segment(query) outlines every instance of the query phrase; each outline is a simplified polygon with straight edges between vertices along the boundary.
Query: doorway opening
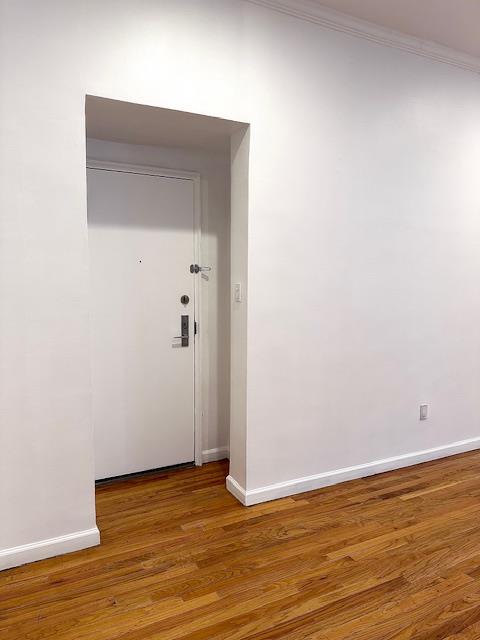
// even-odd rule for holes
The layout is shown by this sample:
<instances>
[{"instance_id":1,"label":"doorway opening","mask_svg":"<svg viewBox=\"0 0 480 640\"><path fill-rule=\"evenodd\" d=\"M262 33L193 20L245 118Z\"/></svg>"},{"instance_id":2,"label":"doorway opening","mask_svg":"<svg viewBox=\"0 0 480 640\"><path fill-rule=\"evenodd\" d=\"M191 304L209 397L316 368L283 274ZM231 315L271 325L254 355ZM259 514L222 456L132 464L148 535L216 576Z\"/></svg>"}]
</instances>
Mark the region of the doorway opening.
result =
<instances>
[{"instance_id":1,"label":"doorway opening","mask_svg":"<svg viewBox=\"0 0 480 640\"><path fill-rule=\"evenodd\" d=\"M231 194L232 140L247 134L248 125L244 123L107 99L87 95L86 103L88 223L91 297L93 415L96 481L191 463L198 464L230 457L231 394L230 389L232 361L231 306L235 304L231 279Z\"/></svg>"}]
</instances>

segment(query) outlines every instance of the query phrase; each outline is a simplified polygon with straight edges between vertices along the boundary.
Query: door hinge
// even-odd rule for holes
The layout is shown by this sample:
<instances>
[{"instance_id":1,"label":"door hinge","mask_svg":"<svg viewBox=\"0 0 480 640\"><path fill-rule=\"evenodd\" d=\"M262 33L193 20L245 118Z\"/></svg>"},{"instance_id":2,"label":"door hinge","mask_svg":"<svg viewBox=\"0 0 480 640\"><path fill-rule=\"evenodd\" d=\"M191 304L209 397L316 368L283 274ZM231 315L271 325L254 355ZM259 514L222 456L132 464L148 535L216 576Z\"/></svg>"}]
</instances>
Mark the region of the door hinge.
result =
<instances>
[{"instance_id":1,"label":"door hinge","mask_svg":"<svg viewBox=\"0 0 480 640\"><path fill-rule=\"evenodd\" d=\"M197 321L194 321L194 334L195 336L198 332L198 326Z\"/></svg>"}]
</instances>

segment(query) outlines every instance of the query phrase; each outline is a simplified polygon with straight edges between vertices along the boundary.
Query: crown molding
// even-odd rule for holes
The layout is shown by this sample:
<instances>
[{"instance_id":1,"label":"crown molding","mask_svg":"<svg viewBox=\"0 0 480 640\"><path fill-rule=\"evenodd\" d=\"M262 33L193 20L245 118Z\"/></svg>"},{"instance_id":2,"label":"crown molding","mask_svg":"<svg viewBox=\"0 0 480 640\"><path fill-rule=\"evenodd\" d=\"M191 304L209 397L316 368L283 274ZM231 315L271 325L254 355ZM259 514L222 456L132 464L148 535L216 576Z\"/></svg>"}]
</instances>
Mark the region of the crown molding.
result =
<instances>
[{"instance_id":1,"label":"crown molding","mask_svg":"<svg viewBox=\"0 0 480 640\"><path fill-rule=\"evenodd\" d=\"M248 2L310 22L318 24L325 28L357 37L379 44L411 53L439 62L479 74L480 70L480 59L450 48L430 41L424 40L359 19L325 7L313 0L247 0Z\"/></svg>"}]
</instances>

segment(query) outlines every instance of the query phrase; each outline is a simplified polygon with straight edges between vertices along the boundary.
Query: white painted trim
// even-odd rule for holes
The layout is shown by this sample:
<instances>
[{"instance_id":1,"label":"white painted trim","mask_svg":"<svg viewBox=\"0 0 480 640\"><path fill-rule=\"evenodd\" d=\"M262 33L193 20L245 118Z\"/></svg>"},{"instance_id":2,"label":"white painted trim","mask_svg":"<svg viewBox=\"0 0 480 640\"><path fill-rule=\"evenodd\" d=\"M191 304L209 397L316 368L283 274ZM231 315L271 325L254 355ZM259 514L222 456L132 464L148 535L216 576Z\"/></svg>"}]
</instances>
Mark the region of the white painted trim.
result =
<instances>
[{"instance_id":1,"label":"white painted trim","mask_svg":"<svg viewBox=\"0 0 480 640\"><path fill-rule=\"evenodd\" d=\"M100 544L100 534L98 528L94 528L73 533L57 537L15 547L0 550L0 570L3 570L36 561L92 547Z\"/></svg>"},{"instance_id":2,"label":"white painted trim","mask_svg":"<svg viewBox=\"0 0 480 640\"><path fill-rule=\"evenodd\" d=\"M88 157L86 165L87 169L100 169L100 170L139 174L193 181L194 189L194 263L202 265L202 219L201 196L201 178L198 172L168 169L147 165L141 165L110 161L100 160ZM194 338L194 448L195 464L200 467L203 463L202 440L205 402L202 393L208 394L208 375L202 390L202 353L208 353L208 332L200 329L199 333ZM200 325L202 306L200 277L195 277L194 282L194 320Z\"/></svg>"},{"instance_id":3,"label":"white painted trim","mask_svg":"<svg viewBox=\"0 0 480 640\"><path fill-rule=\"evenodd\" d=\"M314 0L247 0L248 2L301 19L318 24L323 27L367 40L382 45L398 49L472 72L480 73L480 59L476 57L436 43L411 36L325 7Z\"/></svg>"},{"instance_id":4,"label":"white painted trim","mask_svg":"<svg viewBox=\"0 0 480 640\"><path fill-rule=\"evenodd\" d=\"M313 490L343 482L406 467L433 460L480 448L480 436L442 446L401 455L376 461L299 478L246 491L229 475L227 479L227 489L243 504L248 506L304 492Z\"/></svg>"},{"instance_id":5,"label":"white painted trim","mask_svg":"<svg viewBox=\"0 0 480 640\"><path fill-rule=\"evenodd\" d=\"M203 376L203 370L202 353L208 353L208 333L203 326L204 317L201 290L201 280L202 272L194 278L194 319L197 323L198 333L194 335L193 343L194 347L194 440L195 462L196 466L201 466L203 462L202 448L205 413L208 406L208 401L204 401L204 392L207 400L209 395L209 375ZM202 255L202 243L203 219L201 201L201 187L200 174L192 176L194 187L194 264L204 265ZM209 233L207 229L205 234Z\"/></svg>"},{"instance_id":6,"label":"white painted trim","mask_svg":"<svg viewBox=\"0 0 480 640\"><path fill-rule=\"evenodd\" d=\"M229 448L226 446L222 447L219 447L203 451L202 454L203 463L206 463L220 460L229 459Z\"/></svg>"},{"instance_id":7,"label":"white painted trim","mask_svg":"<svg viewBox=\"0 0 480 640\"><path fill-rule=\"evenodd\" d=\"M100 160L88 157L86 164L87 169L100 169L128 173L137 173L143 175L147 175L188 180L195 180L200 178L200 174L196 172L185 171L181 170L166 169L150 165L142 165L119 162Z\"/></svg>"},{"instance_id":8,"label":"white painted trim","mask_svg":"<svg viewBox=\"0 0 480 640\"><path fill-rule=\"evenodd\" d=\"M247 497L245 489L230 475L226 479L226 487L229 492L240 502L245 506L247 506Z\"/></svg>"}]
</instances>

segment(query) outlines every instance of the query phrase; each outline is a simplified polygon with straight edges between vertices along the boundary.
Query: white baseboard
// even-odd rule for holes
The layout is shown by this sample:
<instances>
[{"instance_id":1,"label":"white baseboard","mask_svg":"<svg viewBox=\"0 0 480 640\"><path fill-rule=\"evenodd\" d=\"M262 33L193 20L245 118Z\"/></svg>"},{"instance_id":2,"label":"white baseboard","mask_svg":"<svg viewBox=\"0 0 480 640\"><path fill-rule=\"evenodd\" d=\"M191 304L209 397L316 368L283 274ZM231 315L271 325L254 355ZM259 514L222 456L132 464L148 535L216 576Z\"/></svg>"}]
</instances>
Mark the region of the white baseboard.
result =
<instances>
[{"instance_id":1,"label":"white baseboard","mask_svg":"<svg viewBox=\"0 0 480 640\"><path fill-rule=\"evenodd\" d=\"M226 479L226 486L227 490L245 506L248 506L247 501L247 495L245 490L233 477L229 475Z\"/></svg>"},{"instance_id":2,"label":"white baseboard","mask_svg":"<svg viewBox=\"0 0 480 640\"><path fill-rule=\"evenodd\" d=\"M244 505L248 506L304 492L347 481L406 467L456 454L473 450L480 448L480 436L442 446L375 461L367 463L299 478L254 489L247 491L236 482L234 478L228 476L226 482L227 489Z\"/></svg>"},{"instance_id":3,"label":"white baseboard","mask_svg":"<svg viewBox=\"0 0 480 640\"><path fill-rule=\"evenodd\" d=\"M98 528L94 528L32 543L15 547L0 550L0 570L6 569L22 565L28 563L76 551L100 544L100 534Z\"/></svg>"},{"instance_id":4,"label":"white baseboard","mask_svg":"<svg viewBox=\"0 0 480 640\"><path fill-rule=\"evenodd\" d=\"M207 450L202 450L202 460L204 464L209 462L221 460L229 458L229 448L225 446L226 447L219 447Z\"/></svg>"}]
</instances>

